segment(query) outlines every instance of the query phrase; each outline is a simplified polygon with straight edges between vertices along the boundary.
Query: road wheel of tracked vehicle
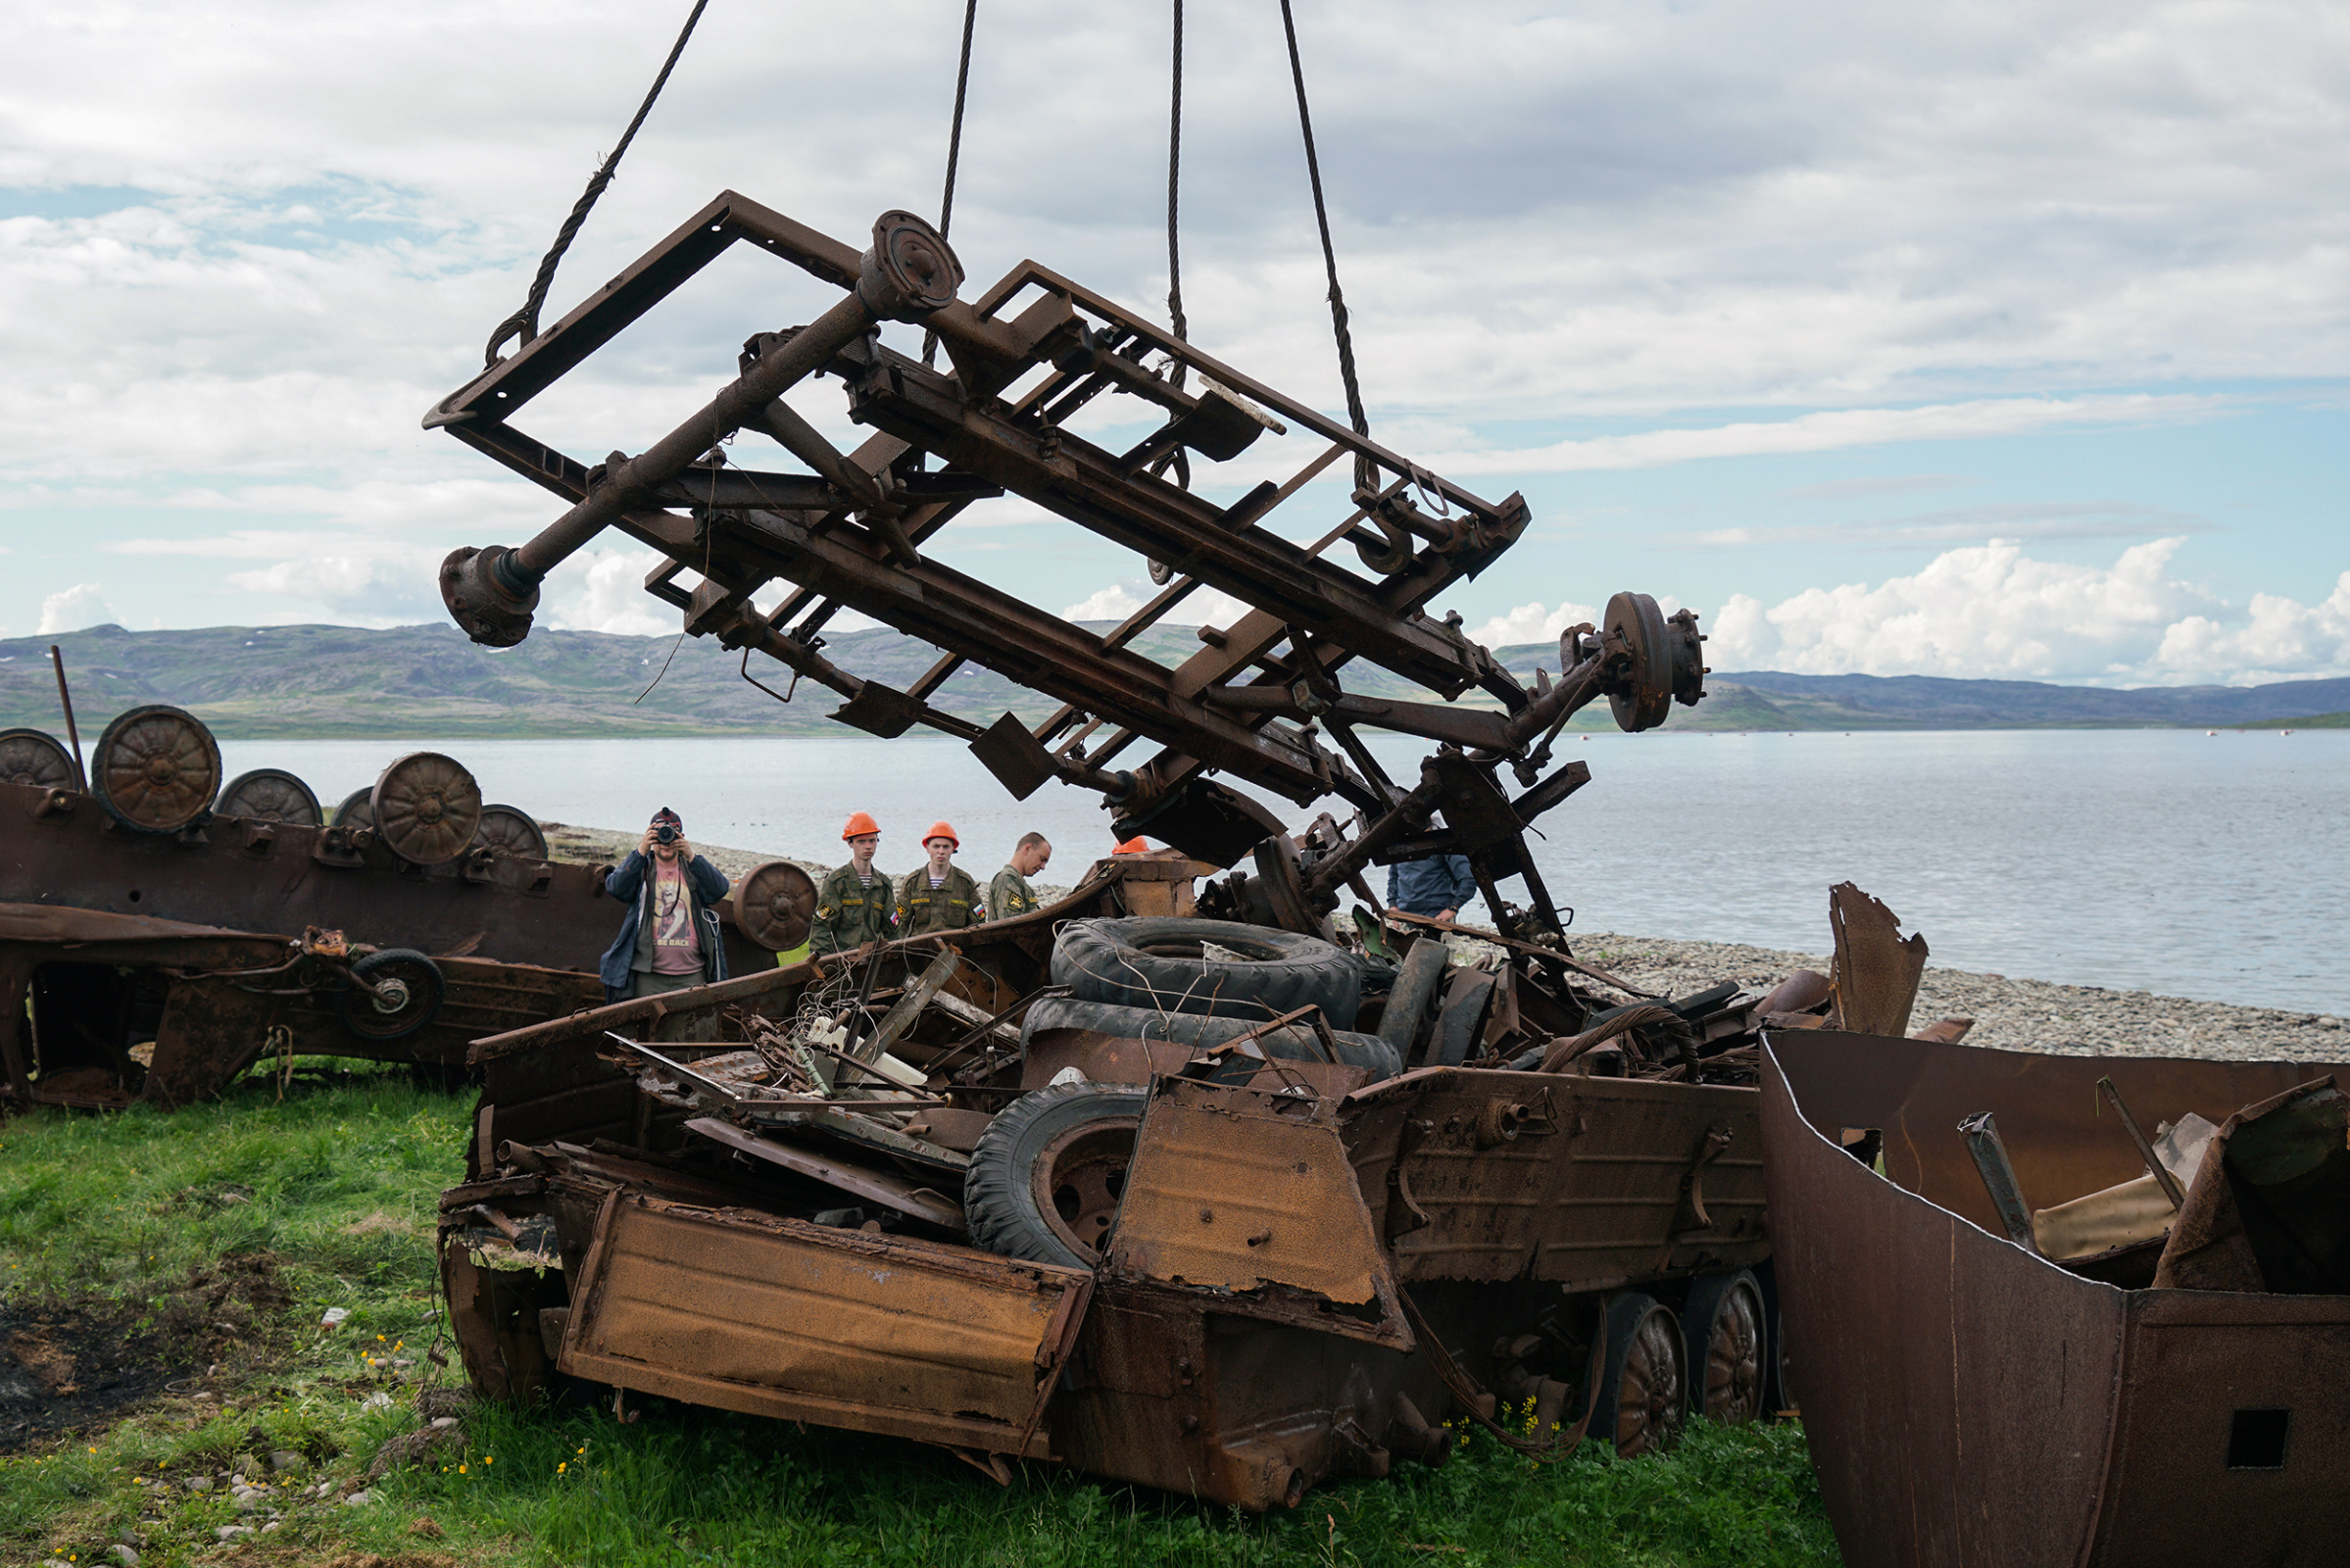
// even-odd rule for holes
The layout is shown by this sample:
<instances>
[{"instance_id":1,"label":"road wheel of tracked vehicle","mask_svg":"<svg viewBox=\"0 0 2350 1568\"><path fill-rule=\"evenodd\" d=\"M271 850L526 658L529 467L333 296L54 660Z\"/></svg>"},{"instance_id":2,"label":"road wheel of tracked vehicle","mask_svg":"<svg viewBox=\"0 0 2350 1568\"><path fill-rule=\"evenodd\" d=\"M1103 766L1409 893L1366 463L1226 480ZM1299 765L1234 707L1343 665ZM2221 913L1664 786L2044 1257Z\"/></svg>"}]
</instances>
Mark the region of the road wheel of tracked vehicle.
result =
<instances>
[{"instance_id":1,"label":"road wheel of tracked vehicle","mask_svg":"<svg viewBox=\"0 0 2350 1568\"><path fill-rule=\"evenodd\" d=\"M1685 1421L1686 1405L1682 1333L1676 1316L1653 1298L1639 1292L1622 1292L1610 1300L1605 1317L1606 1348L1591 1435L1613 1441L1619 1456L1629 1458L1667 1447L1678 1438Z\"/></svg>"},{"instance_id":2,"label":"road wheel of tracked vehicle","mask_svg":"<svg viewBox=\"0 0 2350 1568\"><path fill-rule=\"evenodd\" d=\"M223 788L214 808L217 815L301 826L321 826L322 811L317 797L299 777L281 769L262 768L243 773Z\"/></svg>"},{"instance_id":3,"label":"road wheel of tracked vehicle","mask_svg":"<svg viewBox=\"0 0 2350 1568\"><path fill-rule=\"evenodd\" d=\"M1004 1255L1078 1268L1094 1268L1117 1211L1149 1092L1146 1086L1079 1084L1054 1086L1019 1097L995 1117L974 1147L964 1180L964 1205L973 1246Z\"/></svg>"},{"instance_id":4,"label":"road wheel of tracked vehicle","mask_svg":"<svg viewBox=\"0 0 2350 1568\"><path fill-rule=\"evenodd\" d=\"M1361 970L1345 951L1319 938L1245 923L1174 917L1133 917L1069 922L1057 935L1051 963L1052 979L1080 1000L1184 1013L1263 1020L1309 1005L1319 1006L1333 1029L1351 1029L1361 1003Z\"/></svg>"},{"instance_id":5,"label":"road wheel of tracked vehicle","mask_svg":"<svg viewBox=\"0 0 2350 1568\"><path fill-rule=\"evenodd\" d=\"M353 792L338 805L332 818L332 825L340 827L373 828L373 814L371 803L372 785Z\"/></svg>"},{"instance_id":6,"label":"road wheel of tracked vehicle","mask_svg":"<svg viewBox=\"0 0 2350 1568\"><path fill-rule=\"evenodd\" d=\"M458 761L441 754L422 752L403 757L384 769L369 795L372 825L382 840L398 857L417 865L439 865L459 858L470 847L482 813L482 797L474 777Z\"/></svg>"},{"instance_id":7,"label":"road wheel of tracked vehicle","mask_svg":"<svg viewBox=\"0 0 2350 1568\"><path fill-rule=\"evenodd\" d=\"M446 978L429 956L414 950L387 949L354 959L349 969L355 985L336 994L337 1016L345 1029L359 1039L378 1044L394 1043L418 1033L432 1021L446 995Z\"/></svg>"},{"instance_id":8,"label":"road wheel of tracked vehicle","mask_svg":"<svg viewBox=\"0 0 2350 1568\"><path fill-rule=\"evenodd\" d=\"M522 859L542 860L547 858L547 844L542 830L529 814L517 808L504 805L483 806L471 842L472 847L487 847L499 854Z\"/></svg>"},{"instance_id":9,"label":"road wheel of tracked vehicle","mask_svg":"<svg viewBox=\"0 0 2350 1568\"><path fill-rule=\"evenodd\" d=\"M16 727L0 730L0 782L48 789L74 788L76 776L73 760L65 747L39 728Z\"/></svg>"},{"instance_id":10,"label":"road wheel of tracked vehicle","mask_svg":"<svg viewBox=\"0 0 2350 1568\"><path fill-rule=\"evenodd\" d=\"M220 749L208 729L192 714L166 705L152 705L123 711L108 725L92 754L91 785L105 810L124 827L157 834L176 833L204 819L220 790L222 772Z\"/></svg>"},{"instance_id":11,"label":"road wheel of tracked vehicle","mask_svg":"<svg viewBox=\"0 0 2350 1568\"><path fill-rule=\"evenodd\" d=\"M1441 937L1423 936L1416 939L1404 958L1380 1018L1378 1033L1404 1060L1411 1060L1415 1042L1430 1019L1432 1003L1442 985L1449 955Z\"/></svg>"},{"instance_id":12,"label":"road wheel of tracked vehicle","mask_svg":"<svg viewBox=\"0 0 2350 1568\"><path fill-rule=\"evenodd\" d=\"M1764 1411L1769 1371L1767 1319L1761 1291L1751 1272L1740 1271L1703 1276L1691 1285L1683 1313L1690 1411L1720 1425L1743 1425L1758 1419Z\"/></svg>"},{"instance_id":13,"label":"road wheel of tracked vehicle","mask_svg":"<svg viewBox=\"0 0 2350 1568\"><path fill-rule=\"evenodd\" d=\"M758 945L779 954L794 951L809 939L817 888L805 870L789 861L775 860L762 863L748 873L734 893L733 907L736 927Z\"/></svg>"}]
</instances>

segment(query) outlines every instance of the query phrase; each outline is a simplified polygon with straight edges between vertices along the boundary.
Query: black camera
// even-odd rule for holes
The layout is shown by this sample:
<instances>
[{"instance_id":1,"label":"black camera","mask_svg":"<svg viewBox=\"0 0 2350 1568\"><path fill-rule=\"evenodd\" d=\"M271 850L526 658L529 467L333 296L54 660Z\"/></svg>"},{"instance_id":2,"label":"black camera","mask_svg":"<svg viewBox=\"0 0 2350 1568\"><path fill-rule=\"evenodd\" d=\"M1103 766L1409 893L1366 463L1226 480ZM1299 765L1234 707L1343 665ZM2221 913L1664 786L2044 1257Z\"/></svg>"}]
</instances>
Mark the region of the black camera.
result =
<instances>
[{"instance_id":1,"label":"black camera","mask_svg":"<svg viewBox=\"0 0 2350 1568\"><path fill-rule=\"evenodd\" d=\"M657 843L663 845L675 844L681 835L677 827L663 822L654 829L654 837Z\"/></svg>"}]
</instances>

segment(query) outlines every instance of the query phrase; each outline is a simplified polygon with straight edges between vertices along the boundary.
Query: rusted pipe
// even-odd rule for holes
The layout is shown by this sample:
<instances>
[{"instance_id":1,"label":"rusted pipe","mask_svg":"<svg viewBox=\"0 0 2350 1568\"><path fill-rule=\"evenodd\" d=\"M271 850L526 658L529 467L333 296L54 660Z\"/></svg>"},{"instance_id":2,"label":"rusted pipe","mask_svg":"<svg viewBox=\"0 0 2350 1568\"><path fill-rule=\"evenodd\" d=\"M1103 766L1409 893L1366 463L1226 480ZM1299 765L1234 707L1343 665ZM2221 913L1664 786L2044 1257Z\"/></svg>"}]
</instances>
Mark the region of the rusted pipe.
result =
<instances>
[{"instance_id":1,"label":"rusted pipe","mask_svg":"<svg viewBox=\"0 0 2350 1568\"><path fill-rule=\"evenodd\" d=\"M76 791L88 793L88 783L78 740L77 727L63 664L61 647L52 644L50 651L73 764Z\"/></svg>"}]
</instances>

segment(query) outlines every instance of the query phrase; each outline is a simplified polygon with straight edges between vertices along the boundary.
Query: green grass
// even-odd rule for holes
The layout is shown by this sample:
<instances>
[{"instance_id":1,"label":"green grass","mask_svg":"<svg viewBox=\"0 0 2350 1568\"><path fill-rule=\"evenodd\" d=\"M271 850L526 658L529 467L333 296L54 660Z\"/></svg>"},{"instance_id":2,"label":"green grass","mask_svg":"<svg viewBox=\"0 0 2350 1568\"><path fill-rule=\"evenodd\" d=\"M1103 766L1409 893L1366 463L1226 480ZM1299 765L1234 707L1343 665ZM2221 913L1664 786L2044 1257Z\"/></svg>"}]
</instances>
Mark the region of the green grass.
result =
<instances>
[{"instance_id":1,"label":"green grass","mask_svg":"<svg viewBox=\"0 0 2350 1568\"><path fill-rule=\"evenodd\" d=\"M1536 1468L1473 1432L1445 1467L1318 1489L1293 1513L1255 1518L1032 1464L1002 1488L937 1449L647 1401L641 1420L622 1425L604 1407L473 1411L464 1447L380 1482L367 1506L288 1501L281 1530L246 1541L236 1563L387 1559L391 1565L953 1564L1413 1564L1808 1565L1837 1561L1797 1426L1693 1431L1674 1454L1621 1463L1592 1444L1565 1462ZM385 1438L416 1428L406 1381L434 1371L417 1353L433 1337L432 1202L459 1170L470 1099L422 1092L393 1072L367 1069L276 1098L265 1079L239 1084L223 1102L170 1115L35 1112L0 1124L0 1287L17 1315L41 1299L129 1302L143 1326L185 1326L188 1276L230 1254L268 1254L294 1300L258 1324L234 1316L203 1352L220 1362L96 1431L0 1459L0 1561L90 1564L129 1525L147 1565L219 1560L214 1529L239 1518L224 1496L181 1497L142 1520L152 1479L221 1468L258 1446L307 1454L310 1480L353 1476ZM404 1375L367 1364L393 1349L418 1363ZM352 1309L341 1329L316 1326L326 1305ZM389 1409L362 1403L379 1387L398 1396Z\"/></svg>"}]
</instances>

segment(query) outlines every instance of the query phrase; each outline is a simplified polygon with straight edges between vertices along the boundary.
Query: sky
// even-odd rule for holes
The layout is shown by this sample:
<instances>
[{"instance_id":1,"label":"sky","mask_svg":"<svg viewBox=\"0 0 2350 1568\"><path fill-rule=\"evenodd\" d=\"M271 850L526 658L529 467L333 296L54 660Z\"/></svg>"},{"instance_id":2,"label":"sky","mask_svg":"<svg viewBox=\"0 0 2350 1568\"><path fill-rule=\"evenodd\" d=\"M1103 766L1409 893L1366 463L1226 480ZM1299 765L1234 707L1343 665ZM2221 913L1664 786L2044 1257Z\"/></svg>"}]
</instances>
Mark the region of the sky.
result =
<instances>
[{"instance_id":1,"label":"sky","mask_svg":"<svg viewBox=\"0 0 2350 1568\"><path fill-rule=\"evenodd\" d=\"M1702 612L1713 666L2151 685L2350 675L2350 10L2337 4L1783 1L1550 5L1301 1L1297 12L1340 269L1374 435L1487 498L1523 493L1535 522L1503 563L1437 602L1489 643L1547 639L1626 588ZM80 628L441 621L434 567L452 547L522 542L563 507L419 420L481 368L481 348L647 87L687 5L227 0L202 7L89 0L0 13L0 636ZM726 187L859 245L885 208L937 216L961 9L954 0L867 0L855 6L711 0L700 32L555 280L549 322ZM1168 6L983 0L952 235L975 293L1025 256L1153 315L1165 302ZM1328 412L1344 409L1278 9L1270 0L1191 0L1181 191L1184 294L1194 341L1223 361ZM769 258L731 253L532 407L525 427L588 459L647 447L732 376L744 337L808 319L838 296ZM937 541L939 558L1055 612L1115 615L1149 590L1142 561L1010 498L973 509ZM608 537L551 577L539 624L647 633L677 624L640 586L650 554ZM1273 440L1199 480L1219 501L1300 455ZM1333 481L1282 509L1292 535L1319 533L1346 504ZM819 427L851 437L833 382L793 395Z\"/></svg>"}]
</instances>

